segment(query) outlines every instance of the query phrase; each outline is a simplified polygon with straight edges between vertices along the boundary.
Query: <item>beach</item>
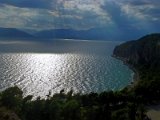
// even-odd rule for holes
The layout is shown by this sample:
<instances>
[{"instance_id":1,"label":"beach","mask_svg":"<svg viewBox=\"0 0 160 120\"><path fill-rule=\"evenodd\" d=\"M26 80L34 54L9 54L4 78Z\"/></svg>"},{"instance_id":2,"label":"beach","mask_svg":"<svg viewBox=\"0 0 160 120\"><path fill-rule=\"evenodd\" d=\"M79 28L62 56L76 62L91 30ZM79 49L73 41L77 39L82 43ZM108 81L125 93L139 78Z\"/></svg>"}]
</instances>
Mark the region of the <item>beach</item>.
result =
<instances>
[{"instance_id":1,"label":"beach","mask_svg":"<svg viewBox=\"0 0 160 120\"><path fill-rule=\"evenodd\" d=\"M147 116L150 118L152 119L150 120L160 120L160 104L158 105L154 105L146 107L148 108Z\"/></svg>"}]
</instances>

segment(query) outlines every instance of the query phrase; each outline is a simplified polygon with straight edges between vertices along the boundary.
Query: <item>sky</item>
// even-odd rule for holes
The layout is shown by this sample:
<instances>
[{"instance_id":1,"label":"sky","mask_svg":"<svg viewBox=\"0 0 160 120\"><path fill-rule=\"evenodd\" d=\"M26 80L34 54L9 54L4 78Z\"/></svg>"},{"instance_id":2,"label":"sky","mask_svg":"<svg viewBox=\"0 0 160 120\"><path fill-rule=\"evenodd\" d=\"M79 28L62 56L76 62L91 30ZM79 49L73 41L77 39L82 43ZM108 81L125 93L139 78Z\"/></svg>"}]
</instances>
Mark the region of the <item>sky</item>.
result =
<instances>
[{"instance_id":1,"label":"sky","mask_svg":"<svg viewBox=\"0 0 160 120\"><path fill-rule=\"evenodd\" d=\"M12 28L40 30L51 29L69 29L82 30L86 30L94 28L105 28L105 29L118 32L123 31L133 31L133 32L137 31L156 32L160 32L160 0L0 0L0 27L5 27Z\"/></svg>"}]
</instances>

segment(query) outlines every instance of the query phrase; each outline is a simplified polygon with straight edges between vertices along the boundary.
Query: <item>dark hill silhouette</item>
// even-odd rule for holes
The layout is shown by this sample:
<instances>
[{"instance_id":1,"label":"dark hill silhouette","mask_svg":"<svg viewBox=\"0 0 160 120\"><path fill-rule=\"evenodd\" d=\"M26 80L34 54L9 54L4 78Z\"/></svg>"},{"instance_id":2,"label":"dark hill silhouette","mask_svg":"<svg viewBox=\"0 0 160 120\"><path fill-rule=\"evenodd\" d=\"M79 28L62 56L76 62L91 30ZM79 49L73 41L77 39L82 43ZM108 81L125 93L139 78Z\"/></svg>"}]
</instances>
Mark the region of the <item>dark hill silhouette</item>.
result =
<instances>
[{"instance_id":1,"label":"dark hill silhouette","mask_svg":"<svg viewBox=\"0 0 160 120\"><path fill-rule=\"evenodd\" d=\"M155 66L160 67L160 34L158 33L154 34L147 35L135 41L130 41L125 43L121 45L116 47L114 51L114 55L124 58L126 61L134 65L147 65L151 67L151 66Z\"/></svg>"},{"instance_id":2,"label":"dark hill silhouette","mask_svg":"<svg viewBox=\"0 0 160 120\"><path fill-rule=\"evenodd\" d=\"M34 38L34 36L25 32L22 31L15 28L0 28L0 38L3 39L7 39L20 38Z\"/></svg>"},{"instance_id":3,"label":"dark hill silhouette","mask_svg":"<svg viewBox=\"0 0 160 120\"><path fill-rule=\"evenodd\" d=\"M147 35L135 41L130 41L122 44L118 46L114 49L114 56L115 56L125 61L125 63L129 64L137 74L137 80L133 90L137 96L141 96L144 100L148 102L159 101L160 99L160 56L160 33L155 33L157 34L153 34Z\"/></svg>"},{"instance_id":4,"label":"dark hill silhouette","mask_svg":"<svg viewBox=\"0 0 160 120\"><path fill-rule=\"evenodd\" d=\"M47 38L51 39L55 38L60 39L71 39L88 40L128 40L130 38L137 38L143 34L145 33L134 33L134 35L133 32L126 30L128 31L121 32L114 30L114 31L107 28L91 28L93 29L85 30L81 30L65 29L55 29L45 30L38 32L34 34L36 37L43 38ZM128 33L132 33L132 34L126 34Z\"/></svg>"}]
</instances>

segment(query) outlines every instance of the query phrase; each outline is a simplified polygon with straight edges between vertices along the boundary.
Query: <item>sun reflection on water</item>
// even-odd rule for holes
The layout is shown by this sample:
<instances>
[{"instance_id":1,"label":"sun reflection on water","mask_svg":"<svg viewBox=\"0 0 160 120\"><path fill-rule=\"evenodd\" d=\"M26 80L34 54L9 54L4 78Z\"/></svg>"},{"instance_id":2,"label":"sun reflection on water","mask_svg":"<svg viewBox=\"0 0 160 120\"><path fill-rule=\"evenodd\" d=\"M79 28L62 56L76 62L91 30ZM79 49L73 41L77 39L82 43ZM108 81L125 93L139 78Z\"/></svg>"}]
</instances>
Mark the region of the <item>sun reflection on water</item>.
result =
<instances>
[{"instance_id":1,"label":"sun reflection on water","mask_svg":"<svg viewBox=\"0 0 160 120\"><path fill-rule=\"evenodd\" d=\"M29 83L28 84L26 87L26 83L25 84L21 84L23 89L27 89L28 94L34 94L34 96L40 95L44 94L44 95L48 94L48 91L53 90L55 91L53 92L58 92L63 88L58 88L57 84L62 84L60 80L61 73L60 72L63 68L63 62L65 61L65 57L61 56L57 54L35 54L29 55L31 54L27 54L24 56L23 54L23 58L25 59L22 64L26 64L27 65L26 67L28 68L21 68L24 70L23 73L25 80L22 81L25 82ZM37 91L36 93L34 92ZM57 87L55 87L56 85Z\"/></svg>"},{"instance_id":2,"label":"sun reflection on water","mask_svg":"<svg viewBox=\"0 0 160 120\"><path fill-rule=\"evenodd\" d=\"M132 80L133 72L126 66L120 61L115 59L110 56L112 51L111 47L113 47L111 43L107 43L107 45L103 43L87 42L78 42L79 44L71 42L67 44L60 46L63 42L57 48L55 44L53 52L45 53L0 53L0 91L8 87L15 85L19 86L24 92L24 95L32 95L35 97L39 96L44 97L51 91L52 94L60 92L63 88L67 92L73 89L74 92L86 93L91 92L101 92L105 90L113 90L120 89L129 84Z\"/></svg>"}]
</instances>

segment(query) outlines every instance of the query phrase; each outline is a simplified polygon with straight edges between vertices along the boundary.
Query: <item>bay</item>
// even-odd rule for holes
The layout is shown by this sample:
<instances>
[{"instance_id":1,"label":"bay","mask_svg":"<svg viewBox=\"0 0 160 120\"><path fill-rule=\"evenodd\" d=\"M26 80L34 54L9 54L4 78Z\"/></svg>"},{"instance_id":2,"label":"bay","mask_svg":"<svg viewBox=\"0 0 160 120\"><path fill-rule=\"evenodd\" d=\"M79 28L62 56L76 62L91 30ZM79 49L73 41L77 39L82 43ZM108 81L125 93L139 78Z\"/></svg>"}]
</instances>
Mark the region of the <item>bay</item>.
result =
<instances>
[{"instance_id":1,"label":"bay","mask_svg":"<svg viewBox=\"0 0 160 120\"><path fill-rule=\"evenodd\" d=\"M120 44L120 42L106 41L86 41L64 40L56 40L50 43L42 42L38 42L12 41L5 42L7 41L0 42L0 89L3 90L9 87L16 85L20 87L23 91L25 95L30 95L45 97L49 92L49 90L52 94L58 93L63 89L67 92L72 89L75 93L79 93L100 92L108 90L119 90L123 88L129 84L133 79L133 71L123 64L123 62L112 57L111 57L113 50L116 45Z\"/></svg>"}]
</instances>

